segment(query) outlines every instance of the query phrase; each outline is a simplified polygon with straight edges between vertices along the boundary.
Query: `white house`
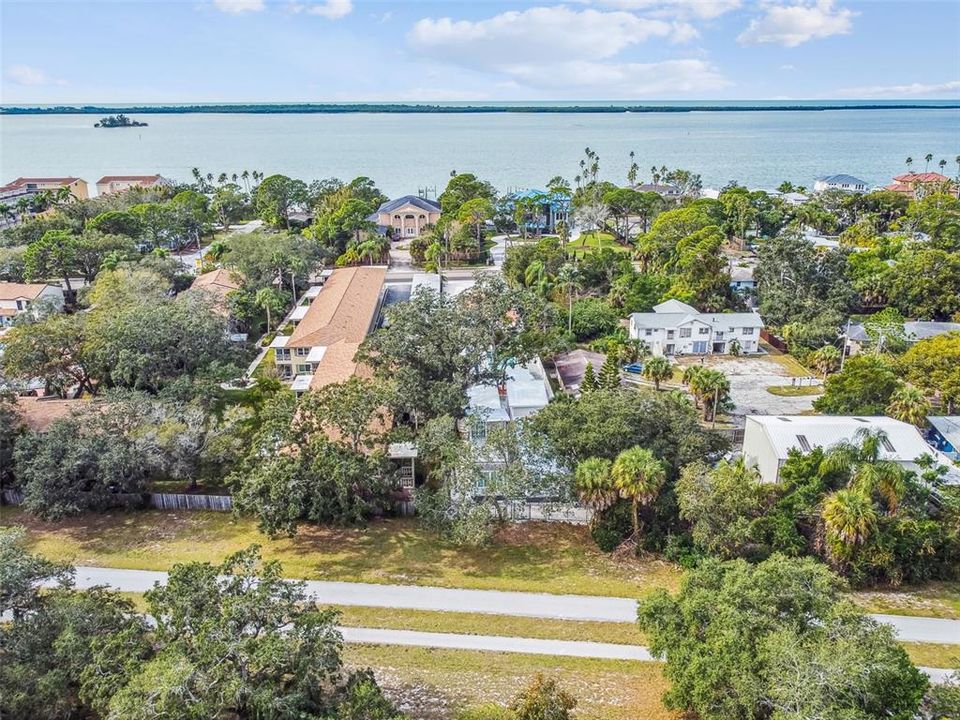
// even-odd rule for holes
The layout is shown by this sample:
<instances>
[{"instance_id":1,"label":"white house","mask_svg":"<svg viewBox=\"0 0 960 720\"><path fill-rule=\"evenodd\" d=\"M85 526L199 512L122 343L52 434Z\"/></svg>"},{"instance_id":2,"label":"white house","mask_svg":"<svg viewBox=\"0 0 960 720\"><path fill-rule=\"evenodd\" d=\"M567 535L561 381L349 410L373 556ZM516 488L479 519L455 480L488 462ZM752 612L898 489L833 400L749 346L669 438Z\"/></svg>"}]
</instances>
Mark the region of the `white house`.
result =
<instances>
[{"instance_id":1,"label":"white house","mask_svg":"<svg viewBox=\"0 0 960 720\"><path fill-rule=\"evenodd\" d=\"M502 387L489 384L478 384L467 389L468 401L467 416L462 422L461 429L473 442L484 442L488 428L533 415L548 404L554 395L545 370L539 358L535 358L528 362L510 367L506 370L506 381Z\"/></svg>"},{"instance_id":2,"label":"white house","mask_svg":"<svg viewBox=\"0 0 960 720\"><path fill-rule=\"evenodd\" d=\"M64 292L60 286L44 284L29 284L0 282L0 328L10 327L17 316L30 311L30 306L39 301L48 300L62 309L64 302Z\"/></svg>"},{"instance_id":3,"label":"white house","mask_svg":"<svg viewBox=\"0 0 960 720\"><path fill-rule=\"evenodd\" d=\"M737 341L741 353L754 353L759 351L760 332L764 325L760 315L754 312L742 313L701 313L696 308L676 300L669 300L654 307L653 313L635 313L629 316L629 334L631 338L645 341L653 355L710 354L729 354L732 341Z\"/></svg>"},{"instance_id":4,"label":"white house","mask_svg":"<svg viewBox=\"0 0 960 720\"><path fill-rule=\"evenodd\" d=\"M859 430L881 431L886 435L881 440L881 458L893 460L910 469L916 469L915 461L922 455L938 456L936 451L929 445L916 427L907 423L886 417L832 416L746 416L742 454L746 464L757 468L764 483L778 482L781 468L793 448L805 453L817 447L827 449L843 441L856 442Z\"/></svg>"},{"instance_id":5,"label":"white house","mask_svg":"<svg viewBox=\"0 0 960 720\"><path fill-rule=\"evenodd\" d=\"M868 186L867 182L851 175L843 174L835 174L837 175L824 176L816 178L814 185L814 192L822 192L828 190L839 190L852 193L864 193L868 191Z\"/></svg>"}]
</instances>

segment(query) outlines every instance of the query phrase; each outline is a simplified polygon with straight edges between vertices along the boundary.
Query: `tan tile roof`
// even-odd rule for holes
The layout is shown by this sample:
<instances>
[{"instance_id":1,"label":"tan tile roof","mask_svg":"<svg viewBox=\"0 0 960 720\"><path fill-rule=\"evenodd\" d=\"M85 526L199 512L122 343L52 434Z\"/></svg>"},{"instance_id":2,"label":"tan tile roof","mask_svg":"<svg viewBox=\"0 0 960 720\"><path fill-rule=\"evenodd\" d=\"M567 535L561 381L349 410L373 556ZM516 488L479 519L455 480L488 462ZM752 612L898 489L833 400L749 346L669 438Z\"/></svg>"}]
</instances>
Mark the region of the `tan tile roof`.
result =
<instances>
[{"instance_id":1,"label":"tan tile roof","mask_svg":"<svg viewBox=\"0 0 960 720\"><path fill-rule=\"evenodd\" d=\"M98 185L114 182L158 182L161 177L158 173L154 175L131 175L105 176L99 179L96 183Z\"/></svg>"},{"instance_id":2,"label":"tan tile roof","mask_svg":"<svg viewBox=\"0 0 960 720\"><path fill-rule=\"evenodd\" d=\"M318 363L313 375L310 386L310 390L317 390L328 385L343 382L355 375L362 377L372 377L372 371L369 367L355 362L354 356L359 347L360 343L341 341L327 346L322 360Z\"/></svg>"},{"instance_id":3,"label":"tan tile roof","mask_svg":"<svg viewBox=\"0 0 960 720\"><path fill-rule=\"evenodd\" d=\"M20 187L29 183L44 184L58 183L62 185L69 185L81 180L75 177L20 177L15 180L0 188L0 190L8 190Z\"/></svg>"},{"instance_id":4,"label":"tan tile roof","mask_svg":"<svg viewBox=\"0 0 960 720\"><path fill-rule=\"evenodd\" d=\"M219 288L223 288L229 291L239 289L241 285L235 274L231 271L223 268L218 269L202 274L196 277L191 285L191 289L208 288L215 286Z\"/></svg>"},{"instance_id":5,"label":"tan tile roof","mask_svg":"<svg viewBox=\"0 0 960 720\"><path fill-rule=\"evenodd\" d=\"M40 283L31 284L0 282L0 300L15 300L19 298L35 299L48 285Z\"/></svg>"},{"instance_id":6,"label":"tan tile roof","mask_svg":"<svg viewBox=\"0 0 960 720\"><path fill-rule=\"evenodd\" d=\"M339 342L358 344L364 339L372 323L379 304L380 295L386 272L385 268L356 267L338 269L333 272L321 291L311 304L306 314L297 326L285 347L329 347Z\"/></svg>"}]
</instances>

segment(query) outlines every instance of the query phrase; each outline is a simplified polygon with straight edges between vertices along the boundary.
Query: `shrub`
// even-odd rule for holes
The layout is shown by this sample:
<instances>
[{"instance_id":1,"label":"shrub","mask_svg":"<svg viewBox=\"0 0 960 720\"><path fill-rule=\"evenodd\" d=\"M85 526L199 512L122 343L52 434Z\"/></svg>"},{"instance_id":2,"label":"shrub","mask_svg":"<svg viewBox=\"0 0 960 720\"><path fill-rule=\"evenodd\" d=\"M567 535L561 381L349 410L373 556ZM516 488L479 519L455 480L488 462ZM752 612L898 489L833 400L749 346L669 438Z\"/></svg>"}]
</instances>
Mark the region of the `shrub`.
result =
<instances>
[{"instance_id":1,"label":"shrub","mask_svg":"<svg viewBox=\"0 0 960 720\"><path fill-rule=\"evenodd\" d=\"M586 298L573 303L572 324L572 331L578 341L588 340L612 333L616 328L620 319L618 311L602 300L593 298Z\"/></svg>"}]
</instances>

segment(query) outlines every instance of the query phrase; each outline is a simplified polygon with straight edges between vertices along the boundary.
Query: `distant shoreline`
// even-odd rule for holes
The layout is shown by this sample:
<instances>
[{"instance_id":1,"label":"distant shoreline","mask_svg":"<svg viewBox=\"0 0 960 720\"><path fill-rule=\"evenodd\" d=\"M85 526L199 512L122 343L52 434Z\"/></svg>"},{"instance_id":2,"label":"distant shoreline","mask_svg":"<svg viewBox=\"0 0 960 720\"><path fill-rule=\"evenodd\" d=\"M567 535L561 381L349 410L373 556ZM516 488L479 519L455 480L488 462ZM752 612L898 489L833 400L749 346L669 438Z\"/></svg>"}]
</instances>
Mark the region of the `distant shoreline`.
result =
<instances>
[{"instance_id":1,"label":"distant shoreline","mask_svg":"<svg viewBox=\"0 0 960 720\"><path fill-rule=\"evenodd\" d=\"M165 114L343 114L359 113L380 114L491 114L514 113L541 114L599 114L719 112L807 112L845 110L901 110L960 109L960 101L929 101L941 105L892 101L888 103L822 103L814 101L810 104L719 104L607 105L545 104L541 105L499 104L478 105L399 103L341 103L235 104L154 105L108 105L0 106L0 115L114 114L118 113Z\"/></svg>"}]
</instances>

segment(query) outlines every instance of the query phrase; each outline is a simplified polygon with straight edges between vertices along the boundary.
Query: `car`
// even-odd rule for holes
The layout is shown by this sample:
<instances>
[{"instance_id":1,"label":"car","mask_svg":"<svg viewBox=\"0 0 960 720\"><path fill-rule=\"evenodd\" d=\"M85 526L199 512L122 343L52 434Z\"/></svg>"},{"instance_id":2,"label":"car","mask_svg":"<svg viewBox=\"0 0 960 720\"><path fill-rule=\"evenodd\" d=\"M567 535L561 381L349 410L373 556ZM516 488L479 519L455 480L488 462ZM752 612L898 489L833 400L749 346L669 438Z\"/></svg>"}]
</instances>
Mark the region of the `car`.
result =
<instances>
[{"instance_id":1,"label":"car","mask_svg":"<svg viewBox=\"0 0 960 720\"><path fill-rule=\"evenodd\" d=\"M642 373L643 367L643 363L632 363L625 366L624 370L629 373L638 374Z\"/></svg>"}]
</instances>

